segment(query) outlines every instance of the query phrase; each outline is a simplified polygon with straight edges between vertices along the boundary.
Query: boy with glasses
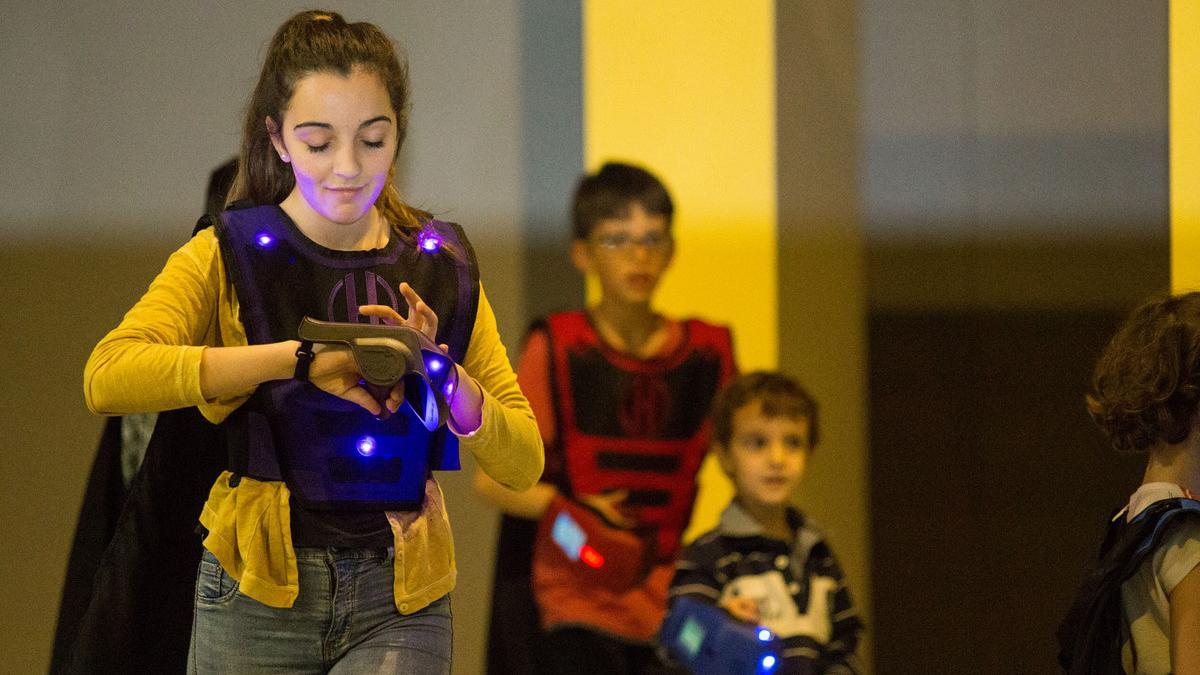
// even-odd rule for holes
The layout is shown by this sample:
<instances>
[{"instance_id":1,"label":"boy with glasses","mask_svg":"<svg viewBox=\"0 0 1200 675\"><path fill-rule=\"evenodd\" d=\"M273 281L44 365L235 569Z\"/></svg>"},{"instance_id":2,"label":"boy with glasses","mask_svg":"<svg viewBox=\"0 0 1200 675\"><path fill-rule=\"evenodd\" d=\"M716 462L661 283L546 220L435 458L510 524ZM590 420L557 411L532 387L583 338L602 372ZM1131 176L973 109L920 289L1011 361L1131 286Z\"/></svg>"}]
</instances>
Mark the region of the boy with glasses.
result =
<instances>
[{"instance_id":1,"label":"boy with glasses","mask_svg":"<svg viewBox=\"0 0 1200 675\"><path fill-rule=\"evenodd\" d=\"M672 319L653 310L652 297L675 252L671 231L673 204L664 184L646 170L629 164L609 163L581 180L573 201L574 231L570 254L575 267L599 280L600 300L586 310L556 313L535 324L526 339L517 376L535 411L546 448L546 470L539 485L519 494L505 489L481 474L476 474L476 489L505 513L498 549L488 661L490 673L554 672L660 672L666 669L656 656L652 641L664 615L673 562L696 495L695 477L708 446L707 412L713 396L735 373L729 329L693 319Z\"/></svg>"}]
</instances>

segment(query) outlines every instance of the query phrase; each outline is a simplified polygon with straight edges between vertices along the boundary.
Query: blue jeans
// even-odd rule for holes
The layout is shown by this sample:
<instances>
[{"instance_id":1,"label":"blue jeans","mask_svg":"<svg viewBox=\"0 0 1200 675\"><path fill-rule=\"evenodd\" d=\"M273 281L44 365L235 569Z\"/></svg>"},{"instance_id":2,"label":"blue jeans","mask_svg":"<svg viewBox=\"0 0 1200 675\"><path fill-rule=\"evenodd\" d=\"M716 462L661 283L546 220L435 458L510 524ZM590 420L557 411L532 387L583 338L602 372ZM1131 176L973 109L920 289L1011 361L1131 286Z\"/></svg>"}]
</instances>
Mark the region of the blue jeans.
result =
<instances>
[{"instance_id":1,"label":"blue jeans","mask_svg":"<svg viewBox=\"0 0 1200 675\"><path fill-rule=\"evenodd\" d=\"M393 559L389 549L297 548L300 594L292 608L271 608L242 594L235 582L206 549L197 576L194 619L188 666L188 673L281 673L347 675L362 673L450 673L452 644L452 619L449 594L414 614L402 615L396 609L393 597Z\"/></svg>"}]
</instances>

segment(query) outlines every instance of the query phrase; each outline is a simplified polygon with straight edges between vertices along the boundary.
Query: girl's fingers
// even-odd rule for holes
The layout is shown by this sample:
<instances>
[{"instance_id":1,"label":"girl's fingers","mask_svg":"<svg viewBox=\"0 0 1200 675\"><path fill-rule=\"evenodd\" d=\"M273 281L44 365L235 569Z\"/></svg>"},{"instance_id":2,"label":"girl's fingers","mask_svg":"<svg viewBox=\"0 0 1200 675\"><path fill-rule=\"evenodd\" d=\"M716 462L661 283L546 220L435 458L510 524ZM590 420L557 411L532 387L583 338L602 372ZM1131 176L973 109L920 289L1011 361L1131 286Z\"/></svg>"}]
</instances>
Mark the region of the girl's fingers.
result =
<instances>
[{"instance_id":1,"label":"girl's fingers","mask_svg":"<svg viewBox=\"0 0 1200 675\"><path fill-rule=\"evenodd\" d=\"M402 282L399 287L399 291L404 298L410 309L406 324L421 331L432 338L436 334L438 319L434 311L407 282Z\"/></svg>"},{"instance_id":2,"label":"girl's fingers","mask_svg":"<svg viewBox=\"0 0 1200 675\"><path fill-rule=\"evenodd\" d=\"M389 411L393 413L397 412L403 400L404 388L403 381L392 388L386 401L385 404Z\"/></svg>"},{"instance_id":3,"label":"girl's fingers","mask_svg":"<svg viewBox=\"0 0 1200 675\"><path fill-rule=\"evenodd\" d=\"M420 331L431 339L436 336L438 324L438 318L435 311L426 303L406 281L400 284L399 289L409 308L408 316L404 317L393 308L385 305L363 305L358 308L359 314L380 319L389 325L399 325L408 326Z\"/></svg>"},{"instance_id":4,"label":"girl's fingers","mask_svg":"<svg viewBox=\"0 0 1200 675\"><path fill-rule=\"evenodd\" d=\"M422 301L421 297L416 292L407 282L402 282L399 287L399 290L401 294L405 299L410 308L415 307L418 303Z\"/></svg>"},{"instance_id":5,"label":"girl's fingers","mask_svg":"<svg viewBox=\"0 0 1200 675\"><path fill-rule=\"evenodd\" d=\"M435 312L423 301L419 301L415 307L415 314L422 322L418 329L425 333L431 338L436 335L438 320Z\"/></svg>"},{"instance_id":6,"label":"girl's fingers","mask_svg":"<svg viewBox=\"0 0 1200 675\"><path fill-rule=\"evenodd\" d=\"M379 318L389 325L402 325L404 321L403 317L394 309L388 306L382 305L363 305L358 308L359 313L363 315Z\"/></svg>"},{"instance_id":7,"label":"girl's fingers","mask_svg":"<svg viewBox=\"0 0 1200 675\"><path fill-rule=\"evenodd\" d=\"M360 386L354 386L344 391L339 397L359 405L374 415L378 416L382 411L380 404L367 390Z\"/></svg>"}]
</instances>

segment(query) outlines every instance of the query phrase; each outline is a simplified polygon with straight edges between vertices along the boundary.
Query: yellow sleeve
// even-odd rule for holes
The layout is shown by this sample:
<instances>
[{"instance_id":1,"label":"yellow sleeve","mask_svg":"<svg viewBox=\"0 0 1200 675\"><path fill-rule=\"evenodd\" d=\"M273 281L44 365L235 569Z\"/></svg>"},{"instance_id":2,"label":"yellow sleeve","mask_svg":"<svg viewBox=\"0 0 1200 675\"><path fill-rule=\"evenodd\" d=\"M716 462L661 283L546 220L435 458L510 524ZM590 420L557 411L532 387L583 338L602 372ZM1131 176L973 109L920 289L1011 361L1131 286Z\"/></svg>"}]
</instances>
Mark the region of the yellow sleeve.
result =
<instances>
[{"instance_id":1,"label":"yellow sleeve","mask_svg":"<svg viewBox=\"0 0 1200 675\"><path fill-rule=\"evenodd\" d=\"M206 418L215 423L221 421L253 392L244 392L219 400L205 401L200 388L200 360L204 347L246 345L245 333L238 318L237 298L226 278L215 233L210 229L203 230L172 254L145 294L126 314L120 324L97 343L84 370L84 396L89 410L103 415L161 411L197 405Z\"/></svg>"},{"instance_id":2,"label":"yellow sleeve","mask_svg":"<svg viewBox=\"0 0 1200 675\"><path fill-rule=\"evenodd\" d=\"M530 405L520 388L497 329L495 316L481 285L478 311L463 366L466 371L480 383L485 393L481 426L474 434L460 438L460 447L470 451L483 471L499 483L513 490L525 490L535 484L542 474L544 455L542 440Z\"/></svg>"}]
</instances>

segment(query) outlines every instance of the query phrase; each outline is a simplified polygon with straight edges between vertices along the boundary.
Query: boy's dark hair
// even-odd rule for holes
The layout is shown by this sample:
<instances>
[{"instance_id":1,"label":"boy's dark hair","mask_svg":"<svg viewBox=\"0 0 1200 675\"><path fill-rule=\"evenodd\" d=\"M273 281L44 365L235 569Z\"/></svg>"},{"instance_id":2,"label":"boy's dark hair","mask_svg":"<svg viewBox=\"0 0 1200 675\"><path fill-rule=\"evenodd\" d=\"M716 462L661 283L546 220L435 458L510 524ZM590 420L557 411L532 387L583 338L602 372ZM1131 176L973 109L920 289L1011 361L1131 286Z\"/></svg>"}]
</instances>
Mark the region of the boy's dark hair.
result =
<instances>
[{"instance_id":1,"label":"boy's dark hair","mask_svg":"<svg viewBox=\"0 0 1200 675\"><path fill-rule=\"evenodd\" d=\"M631 206L636 202L649 214L665 217L669 228L673 217L673 202L664 184L650 172L640 167L624 163L610 162L603 165L598 172L583 177L577 186L572 205L573 238L577 240L587 239L597 224L604 219L627 217Z\"/></svg>"},{"instance_id":2,"label":"boy's dark hair","mask_svg":"<svg viewBox=\"0 0 1200 675\"><path fill-rule=\"evenodd\" d=\"M1095 423L1104 431L1116 449L1123 452L1141 452L1160 442L1180 443L1189 435L1195 421L1200 393L1200 292L1191 292L1148 302L1135 310L1122 324L1104 350L1095 367L1091 390L1086 397L1087 409Z\"/></svg>"},{"instance_id":3,"label":"boy's dark hair","mask_svg":"<svg viewBox=\"0 0 1200 675\"><path fill-rule=\"evenodd\" d=\"M813 398L798 381L782 373L766 371L757 371L741 375L725 386L714 399L711 415L713 441L727 448L732 440L734 412L755 401L761 401L763 415L769 418L782 416L793 419L802 419L808 422L808 438L810 451L818 443L818 406Z\"/></svg>"}]
</instances>

